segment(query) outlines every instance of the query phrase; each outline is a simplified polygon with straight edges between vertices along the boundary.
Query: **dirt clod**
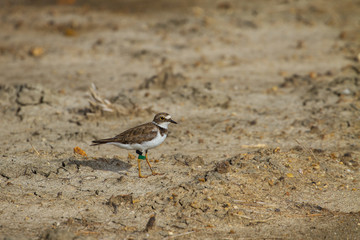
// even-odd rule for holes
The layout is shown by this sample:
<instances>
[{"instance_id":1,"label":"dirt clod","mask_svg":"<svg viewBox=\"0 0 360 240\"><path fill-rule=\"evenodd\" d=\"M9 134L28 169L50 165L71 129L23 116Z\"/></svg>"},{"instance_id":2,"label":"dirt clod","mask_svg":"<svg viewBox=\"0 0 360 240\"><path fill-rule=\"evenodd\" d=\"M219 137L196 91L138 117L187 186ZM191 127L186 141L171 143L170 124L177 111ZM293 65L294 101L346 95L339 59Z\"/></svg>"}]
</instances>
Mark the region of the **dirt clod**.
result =
<instances>
[{"instance_id":1,"label":"dirt clod","mask_svg":"<svg viewBox=\"0 0 360 240\"><path fill-rule=\"evenodd\" d=\"M230 168L230 163L227 161L223 161L221 162L216 164L215 171L222 174L225 173L229 172Z\"/></svg>"}]
</instances>

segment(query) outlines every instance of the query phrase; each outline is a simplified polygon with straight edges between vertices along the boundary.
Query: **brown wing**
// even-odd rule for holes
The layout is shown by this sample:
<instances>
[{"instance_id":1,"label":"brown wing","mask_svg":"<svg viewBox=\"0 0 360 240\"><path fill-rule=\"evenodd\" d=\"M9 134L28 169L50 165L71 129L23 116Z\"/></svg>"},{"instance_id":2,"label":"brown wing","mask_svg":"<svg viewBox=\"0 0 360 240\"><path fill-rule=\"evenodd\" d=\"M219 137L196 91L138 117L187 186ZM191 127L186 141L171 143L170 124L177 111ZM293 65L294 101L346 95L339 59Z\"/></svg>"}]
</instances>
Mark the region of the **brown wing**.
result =
<instances>
[{"instance_id":1,"label":"brown wing","mask_svg":"<svg viewBox=\"0 0 360 240\"><path fill-rule=\"evenodd\" d=\"M135 127L127 130L112 138L103 139L99 140L95 140L92 145L97 145L112 142L117 142L125 144L139 143L152 140L157 134L157 127L152 123L148 123Z\"/></svg>"}]
</instances>

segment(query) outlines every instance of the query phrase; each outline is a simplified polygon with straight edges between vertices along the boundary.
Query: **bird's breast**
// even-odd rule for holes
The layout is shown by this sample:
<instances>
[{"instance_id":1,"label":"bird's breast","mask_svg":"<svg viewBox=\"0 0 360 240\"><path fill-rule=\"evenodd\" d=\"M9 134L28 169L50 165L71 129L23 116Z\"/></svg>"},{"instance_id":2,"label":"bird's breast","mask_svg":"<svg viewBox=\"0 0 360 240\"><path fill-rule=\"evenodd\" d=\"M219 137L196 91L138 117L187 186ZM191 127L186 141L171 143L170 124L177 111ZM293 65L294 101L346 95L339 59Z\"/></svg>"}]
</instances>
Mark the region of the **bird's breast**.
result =
<instances>
[{"instance_id":1,"label":"bird's breast","mask_svg":"<svg viewBox=\"0 0 360 240\"><path fill-rule=\"evenodd\" d=\"M159 130L155 138L149 141L143 143L144 146L149 149L152 148L154 148L158 146L162 143L163 143L167 136L167 134L165 134L161 135Z\"/></svg>"}]
</instances>

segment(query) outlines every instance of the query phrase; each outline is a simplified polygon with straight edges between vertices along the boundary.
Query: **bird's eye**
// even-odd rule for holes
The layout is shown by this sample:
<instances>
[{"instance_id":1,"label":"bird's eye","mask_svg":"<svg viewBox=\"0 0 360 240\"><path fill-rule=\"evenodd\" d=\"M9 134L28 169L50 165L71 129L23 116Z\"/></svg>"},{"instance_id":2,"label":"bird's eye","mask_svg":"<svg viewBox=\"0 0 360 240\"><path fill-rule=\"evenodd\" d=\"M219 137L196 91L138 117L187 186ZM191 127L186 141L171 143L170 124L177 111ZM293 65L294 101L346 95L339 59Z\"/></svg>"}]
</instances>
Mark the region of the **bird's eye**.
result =
<instances>
[{"instance_id":1,"label":"bird's eye","mask_svg":"<svg viewBox=\"0 0 360 240\"><path fill-rule=\"evenodd\" d=\"M160 120L165 120L165 118L164 117L160 117Z\"/></svg>"}]
</instances>

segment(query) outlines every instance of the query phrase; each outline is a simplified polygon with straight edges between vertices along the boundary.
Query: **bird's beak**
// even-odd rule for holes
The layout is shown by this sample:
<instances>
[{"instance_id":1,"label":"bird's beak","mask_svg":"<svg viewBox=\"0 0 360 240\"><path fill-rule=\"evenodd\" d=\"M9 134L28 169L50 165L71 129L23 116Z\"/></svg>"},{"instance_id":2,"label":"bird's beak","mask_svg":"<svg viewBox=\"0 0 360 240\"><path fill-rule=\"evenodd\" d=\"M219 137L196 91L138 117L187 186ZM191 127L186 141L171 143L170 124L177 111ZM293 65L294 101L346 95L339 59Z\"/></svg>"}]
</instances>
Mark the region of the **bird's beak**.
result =
<instances>
[{"instance_id":1,"label":"bird's beak","mask_svg":"<svg viewBox=\"0 0 360 240\"><path fill-rule=\"evenodd\" d=\"M170 122L176 124L178 123L174 121L175 120L170 119Z\"/></svg>"}]
</instances>

